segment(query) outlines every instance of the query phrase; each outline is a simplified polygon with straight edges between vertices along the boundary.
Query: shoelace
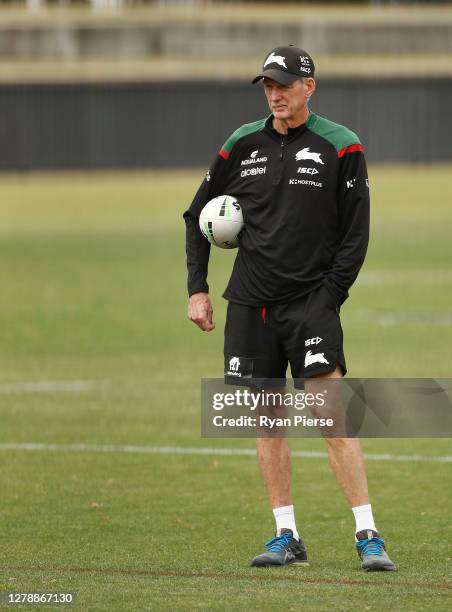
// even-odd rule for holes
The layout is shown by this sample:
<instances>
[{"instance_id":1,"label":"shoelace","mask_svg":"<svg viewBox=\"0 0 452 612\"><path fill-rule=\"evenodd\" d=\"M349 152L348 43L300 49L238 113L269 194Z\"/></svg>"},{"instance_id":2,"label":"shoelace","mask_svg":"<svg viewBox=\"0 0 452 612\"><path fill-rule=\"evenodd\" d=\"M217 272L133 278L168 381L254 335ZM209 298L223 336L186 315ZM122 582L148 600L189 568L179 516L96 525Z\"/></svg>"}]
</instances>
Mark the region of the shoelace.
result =
<instances>
[{"instance_id":1,"label":"shoelace","mask_svg":"<svg viewBox=\"0 0 452 612\"><path fill-rule=\"evenodd\" d=\"M293 537L291 533L285 533L272 539L266 542L265 546L269 552L278 552L285 549L289 543L292 538Z\"/></svg>"},{"instance_id":2,"label":"shoelace","mask_svg":"<svg viewBox=\"0 0 452 612\"><path fill-rule=\"evenodd\" d=\"M384 541L381 537L375 537L374 538L362 540L357 542L357 545L360 551L364 555L381 555L383 551Z\"/></svg>"}]
</instances>

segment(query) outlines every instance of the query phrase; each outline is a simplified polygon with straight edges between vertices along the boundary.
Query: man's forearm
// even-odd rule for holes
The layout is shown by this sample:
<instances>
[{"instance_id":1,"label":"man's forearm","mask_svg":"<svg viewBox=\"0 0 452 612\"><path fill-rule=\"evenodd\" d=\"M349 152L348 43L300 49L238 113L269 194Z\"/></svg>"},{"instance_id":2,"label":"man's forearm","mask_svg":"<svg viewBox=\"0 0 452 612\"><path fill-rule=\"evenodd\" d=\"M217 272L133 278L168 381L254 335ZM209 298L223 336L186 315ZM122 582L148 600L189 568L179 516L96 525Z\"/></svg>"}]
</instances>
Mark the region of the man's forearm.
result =
<instances>
[{"instance_id":1,"label":"man's forearm","mask_svg":"<svg viewBox=\"0 0 452 612\"><path fill-rule=\"evenodd\" d=\"M348 291L355 281L362 266L366 255L368 243L368 227L359 235L355 235L353 241L342 245L338 251L332 267L325 280L327 287L333 295L339 306L348 296Z\"/></svg>"},{"instance_id":2,"label":"man's forearm","mask_svg":"<svg viewBox=\"0 0 452 612\"><path fill-rule=\"evenodd\" d=\"M198 220L191 216L188 210L184 215L186 226L186 249L188 276L187 285L189 296L199 292L208 293L209 289L207 282L208 265L210 253L210 244L202 235L199 229Z\"/></svg>"}]
</instances>

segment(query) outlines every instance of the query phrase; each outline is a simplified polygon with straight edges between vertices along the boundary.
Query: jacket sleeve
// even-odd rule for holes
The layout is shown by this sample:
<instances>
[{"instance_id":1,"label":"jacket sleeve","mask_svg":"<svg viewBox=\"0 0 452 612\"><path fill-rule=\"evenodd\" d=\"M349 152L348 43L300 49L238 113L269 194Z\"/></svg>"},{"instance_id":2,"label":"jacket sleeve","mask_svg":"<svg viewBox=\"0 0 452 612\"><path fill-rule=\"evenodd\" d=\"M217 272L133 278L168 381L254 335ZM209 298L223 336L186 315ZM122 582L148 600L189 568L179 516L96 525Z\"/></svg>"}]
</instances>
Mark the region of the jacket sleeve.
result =
<instances>
[{"instance_id":1,"label":"jacket sleeve","mask_svg":"<svg viewBox=\"0 0 452 612\"><path fill-rule=\"evenodd\" d=\"M368 178L365 158L362 150L352 150L356 147L349 147L350 152L346 151L339 161L339 171L337 189L339 228L339 236L337 248L332 267L325 280L326 285L335 299L337 305L342 304L348 296L348 291L355 280L364 261L367 250L369 238L370 204Z\"/></svg>"},{"instance_id":2,"label":"jacket sleeve","mask_svg":"<svg viewBox=\"0 0 452 612\"><path fill-rule=\"evenodd\" d=\"M186 224L186 252L188 275L188 294L190 296L198 292L203 292L208 293L209 287L207 282L208 266L210 251L210 243L204 238L199 227L199 216L205 204L211 199L222 194L222 186L224 183L227 161L219 154L211 166L199 188L189 208L185 212L183 216Z\"/></svg>"}]
</instances>

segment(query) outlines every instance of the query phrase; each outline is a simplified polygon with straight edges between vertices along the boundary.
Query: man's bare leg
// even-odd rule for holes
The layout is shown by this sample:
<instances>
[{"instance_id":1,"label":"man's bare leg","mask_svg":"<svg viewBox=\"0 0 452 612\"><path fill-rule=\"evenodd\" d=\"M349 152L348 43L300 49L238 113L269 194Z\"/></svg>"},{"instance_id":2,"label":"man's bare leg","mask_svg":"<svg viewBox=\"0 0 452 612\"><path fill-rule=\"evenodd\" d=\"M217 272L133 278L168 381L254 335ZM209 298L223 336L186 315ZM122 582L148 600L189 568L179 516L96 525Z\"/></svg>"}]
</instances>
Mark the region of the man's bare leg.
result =
<instances>
[{"instance_id":1,"label":"man's bare leg","mask_svg":"<svg viewBox=\"0 0 452 612\"><path fill-rule=\"evenodd\" d=\"M256 449L257 447L257 457L260 469L267 491L272 508L287 506L292 504L292 492L291 487L292 473L291 458L287 438L257 438Z\"/></svg>"},{"instance_id":2,"label":"man's bare leg","mask_svg":"<svg viewBox=\"0 0 452 612\"><path fill-rule=\"evenodd\" d=\"M287 439L287 427L275 427L271 428L259 424L257 428L257 458L273 512L276 524L278 537L284 529L291 531L295 540L299 539L292 499L292 470L290 450ZM273 419L287 417L287 409L281 401L286 392L285 388L267 389L267 399L273 395L279 399L272 405L267 402L258 407L258 417L265 416Z\"/></svg>"},{"instance_id":3,"label":"man's bare leg","mask_svg":"<svg viewBox=\"0 0 452 612\"><path fill-rule=\"evenodd\" d=\"M301 564L307 563L307 556L305 546L298 533L295 520L295 515L292 500L292 469L290 452L285 427L268 430L264 427L257 427L257 458L273 511L276 523L276 538L269 541L266 545L267 551L253 558L250 564L255 567L284 566L294 563ZM258 415L266 415L272 418L286 417L286 408L282 406L260 406Z\"/></svg>"},{"instance_id":4,"label":"man's bare leg","mask_svg":"<svg viewBox=\"0 0 452 612\"><path fill-rule=\"evenodd\" d=\"M369 504L368 487L363 455L359 439L330 437L326 439L330 465L351 507L355 507ZM290 451L287 438L281 437L258 437L257 442L257 458L272 508L276 508L292 504L292 471ZM316 379L327 378L342 378L342 373L338 366L334 372L316 377ZM275 411L271 416L282 416Z\"/></svg>"},{"instance_id":5,"label":"man's bare leg","mask_svg":"<svg viewBox=\"0 0 452 612\"><path fill-rule=\"evenodd\" d=\"M369 500L367 479L363 455L361 447L360 440L355 438L340 438L330 437L325 439L327 444L328 453L330 464L337 480L352 508L355 507L369 504ZM342 378L342 373L339 365L334 372L316 377L316 380L328 378Z\"/></svg>"},{"instance_id":6,"label":"man's bare leg","mask_svg":"<svg viewBox=\"0 0 452 612\"><path fill-rule=\"evenodd\" d=\"M343 438L327 437L326 439L330 464L334 473L352 508L356 523L356 547L362 562L361 566L364 571L396 571L396 567L387 554L383 540L377 531L374 521L368 493L367 479L362 450L359 439L353 438ZM315 378L319 379L332 378L342 378L341 368L337 367L334 372Z\"/></svg>"},{"instance_id":7,"label":"man's bare leg","mask_svg":"<svg viewBox=\"0 0 452 612\"><path fill-rule=\"evenodd\" d=\"M258 462L272 508L275 508L292 504L292 471L290 451L287 439L285 436L286 428L277 428L269 429L258 424L256 446ZM272 402L268 401L263 405L258 406L258 416L267 416L273 419L287 416L287 409L276 400ZM275 393L275 399L286 392L285 387L276 387L265 391L270 395Z\"/></svg>"}]
</instances>

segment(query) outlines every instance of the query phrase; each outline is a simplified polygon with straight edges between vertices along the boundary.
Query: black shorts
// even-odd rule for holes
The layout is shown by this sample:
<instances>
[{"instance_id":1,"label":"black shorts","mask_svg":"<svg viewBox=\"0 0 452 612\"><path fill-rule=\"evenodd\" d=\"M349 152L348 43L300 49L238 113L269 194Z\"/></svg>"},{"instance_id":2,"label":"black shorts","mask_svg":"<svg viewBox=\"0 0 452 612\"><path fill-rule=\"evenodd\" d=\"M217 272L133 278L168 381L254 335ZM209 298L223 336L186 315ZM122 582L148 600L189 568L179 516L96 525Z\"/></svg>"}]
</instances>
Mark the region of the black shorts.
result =
<instances>
[{"instance_id":1,"label":"black shorts","mask_svg":"<svg viewBox=\"0 0 452 612\"><path fill-rule=\"evenodd\" d=\"M346 367L343 349L343 336L338 309L328 289L322 286L306 296L286 304L279 304L267 307L252 307L229 302L225 330L224 356L225 360L225 382L231 384L254 385L271 378L284 382L289 362L293 379L306 378L334 371L339 364L345 376Z\"/></svg>"}]
</instances>

